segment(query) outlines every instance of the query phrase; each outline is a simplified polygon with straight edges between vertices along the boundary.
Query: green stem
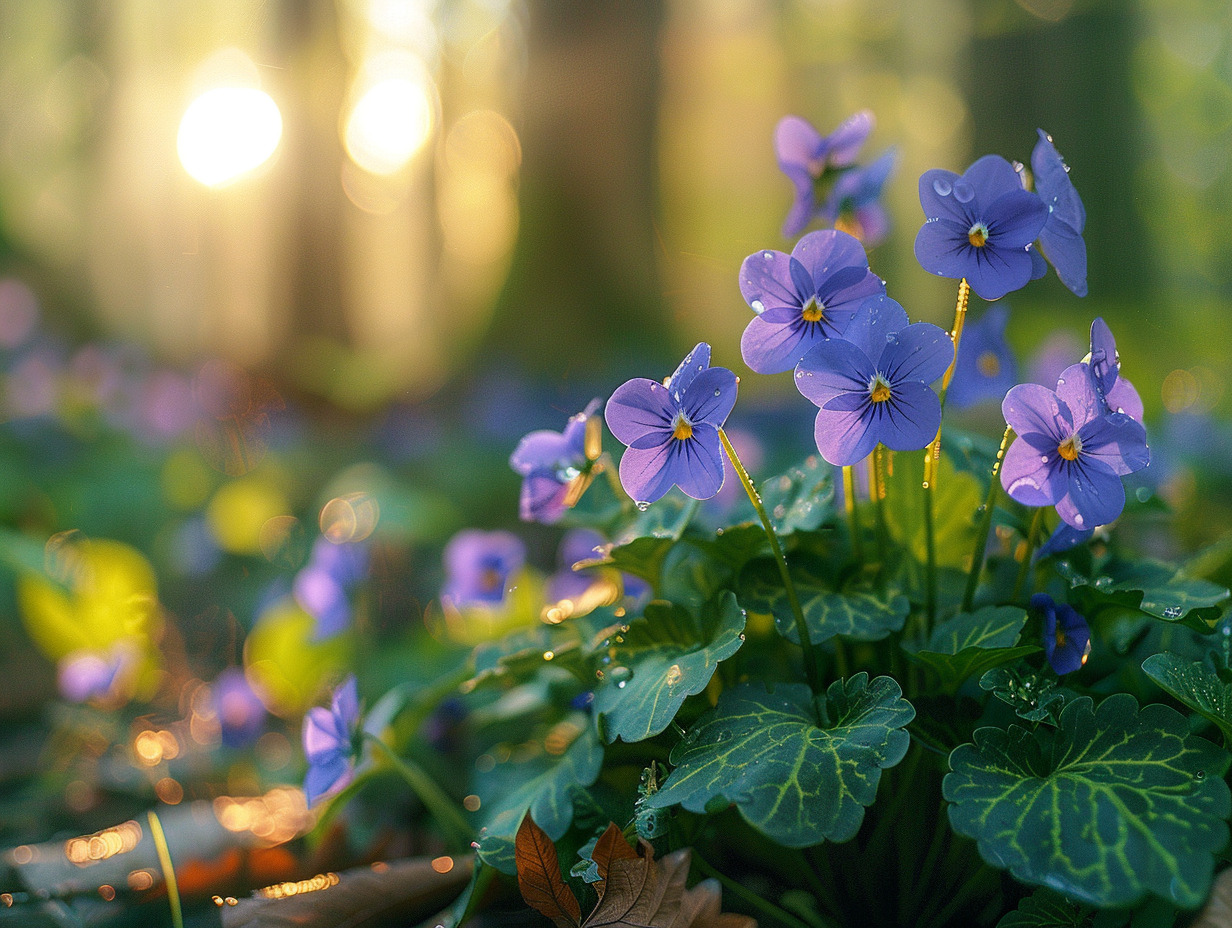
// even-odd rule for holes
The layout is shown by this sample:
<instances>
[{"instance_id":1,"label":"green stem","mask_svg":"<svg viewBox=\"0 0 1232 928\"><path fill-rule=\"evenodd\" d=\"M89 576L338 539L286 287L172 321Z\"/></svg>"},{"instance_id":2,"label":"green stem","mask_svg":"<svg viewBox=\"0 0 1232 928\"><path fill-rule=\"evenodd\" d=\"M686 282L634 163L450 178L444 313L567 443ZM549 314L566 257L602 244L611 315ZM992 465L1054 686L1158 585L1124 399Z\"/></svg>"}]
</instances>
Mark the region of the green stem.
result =
<instances>
[{"instance_id":1,"label":"green stem","mask_svg":"<svg viewBox=\"0 0 1232 928\"><path fill-rule=\"evenodd\" d=\"M157 813L150 809L148 813L148 820L160 865L167 888L173 928L183 928L184 924L180 897L173 864L163 828Z\"/></svg>"},{"instance_id":2,"label":"green stem","mask_svg":"<svg viewBox=\"0 0 1232 928\"><path fill-rule=\"evenodd\" d=\"M1013 595L1013 599L1017 601L1024 592L1030 572L1033 554L1039 542L1039 537L1042 527L1044 512L1044 507L1039 507L1036 511L1029 526L1026 539L1026 551L1016 579Z\"/></svg>"},{"instance_id":3,"label":"green stem","mask_svg":"<svg viewBox=\"0 0 1232 928\"><path fill-rule=\"evenodd\" d=\"M818 659L778 537L762 501L747 472L723 429L719 428L718 433L724 448L748 496L759 516L776 561L792 613L795 621L804 655L806 678L816 699L823 692L818 673Z\"/></svg>"},{"instance_id":4,"label":"green stem","mask_svg":"<svg viewBox=\"0 0 1232 928\"><path fill-rule=\"evenodd\" d=\"M936 436L926 450L922 488L926 546L926 612L929 630L936 618L937 588L933 506L941 446L941 425L939 424ZM942 379L939 395L940 408L943 414L947 394L956 366L959 347L964 328L970 293L969 283L965 277L960 280L956 303L954 325L950 334L954 350L954 355Z\"/></svg>"},{"instance_id":5,"label":"green stem","mask_svg":"<svg viewBox=\"0 0 1232 928\"><path fill-rule=\"evenodd\" d=\"M853 554L857 562L862 565L864 561L863 541L856 504L853 468L849 465L842 468L842 475L845 507L850 527Z\"/></svg>"},{"instance_id":6,"label":"green stem","mask_svg":"<svg viewBox=\"0 0 1232 928\"><path fill-rule=\"evenodd\" d=\"M727 876L707 862L694 848L692 852L692 859L697 868L708 876L718 879L725 889L760 911L772 920L797 928L830 928L834 924L828 920L812 926L793 914L781 908Z\"/></svg>"},{"instance_id":7,"label":"green stem","mask_svg":"<svg viewBox=\"0 0 1232 928\"><path fill-rule=\"evenodd\" d=\"M827 861L822 860L826 865L826 875L823 876L819 861L816 847L805 850L800 850L800 854L806 879L814 895L820 903L826 907L835 918L842 918L843 910L832 888L833 873Z\"/></svg>"},{"instance_id":8,"label":"green stem","mask_svg":"<svg viewBox=\"0 0 1232 928\"><path fill-rule=\"evenodd\" d=\"M448 832L452 841L462 848L469 845L473 831L462 812L434 781L416 764L398 755L380 739L370 734L365 734L364 740L373 745L407 783L439 825Z\"/></svg>"},{"instance_id":9,"label":"green stem","mask_svg":"<svg viewBox=\"0 0 1232 928\"><path fill-rule=\"evenodd\" d=\"M971 568L969 572L962 602L962 612L970 612L973 608L975 593L983 567L988 536L991 526L995 501L999 483L999 475L1006 452L1014 433L1012 427L1007 426L997 453L996 459L991 470L989 490L983 507L982 516L977 529Z\"/></svg>"},{"instance_id":10,"label":"green stem","mask_svg":"<svg viewBox=\"0 0 1232 928\"><path fill-rule=\"evenodd\" d=\"M884 446L878 444L869 457L870 479L870 486L875 508L877 544L881 567L880 573L883 577L888 564L889 538L888 523L885 500L886 496L884 454Z\"/></svg>"}]
</instances>

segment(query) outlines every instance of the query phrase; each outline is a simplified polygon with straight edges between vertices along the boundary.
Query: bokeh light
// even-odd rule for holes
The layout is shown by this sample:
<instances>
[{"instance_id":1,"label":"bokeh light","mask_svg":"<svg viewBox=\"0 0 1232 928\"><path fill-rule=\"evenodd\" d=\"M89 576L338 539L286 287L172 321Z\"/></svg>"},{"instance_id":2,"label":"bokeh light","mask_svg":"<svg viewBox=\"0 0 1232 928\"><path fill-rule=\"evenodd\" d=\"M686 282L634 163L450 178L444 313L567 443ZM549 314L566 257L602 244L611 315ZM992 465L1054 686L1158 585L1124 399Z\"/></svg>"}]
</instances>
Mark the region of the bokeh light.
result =
<instances>
[{"instance_id":1,"label":"bokeh light","mask_svg":"<svg viewBox=\"0 0 1232 928\"><path fill-rule=\"evenodd\" d=\"M204 92L189 105L182 118L177 139L177 150L184 168L194 179L209 187L223 186L251 172L267 162L275 153L282 135L282 116L274 100L260 89L245 87L216 87Z\"/></svg>"},{"instance_id":2,"label":"bokeh light","mask_svg":"<svg viewBox=\"0 0 1232 928\"><path fill-rule=\"evenodd\" d=\"M388 52L369 63L361 72L356 99L345 119L343 138L347 153L355 164L372 174L389 175L401 170L423 147L431 135L435 122L434 84L421 60L412 54L403 52Z\"/></svg>"}]
</instances>

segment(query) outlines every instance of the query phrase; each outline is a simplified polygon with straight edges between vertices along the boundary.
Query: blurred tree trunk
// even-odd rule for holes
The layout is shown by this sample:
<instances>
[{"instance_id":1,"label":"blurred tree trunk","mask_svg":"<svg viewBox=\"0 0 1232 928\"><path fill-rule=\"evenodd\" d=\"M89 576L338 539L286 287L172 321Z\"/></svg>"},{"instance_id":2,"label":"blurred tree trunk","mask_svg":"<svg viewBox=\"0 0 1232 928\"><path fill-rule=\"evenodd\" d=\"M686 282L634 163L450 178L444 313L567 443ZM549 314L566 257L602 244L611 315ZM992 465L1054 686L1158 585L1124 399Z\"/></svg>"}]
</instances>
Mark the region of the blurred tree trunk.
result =
<instances>
[{"instance_id":1,"label":"blurred tree trunk","mask_svg":"<svg viewBox=\"0 0 1232 928\"><path fill-rule=\"evenodd\" d=\"M603 3L532 0L528 5L527 66L520 113L523 154L520 203L521 227L509 277L481 353L485 356L507 358L531 373L551 368L553 378L628 366L627 359L639 357L639 367L656 372L652 357L668 362L670 320L665 318L656 257L656 124L659 84L659 32L664 16L664 0L617 0Z\"/></svg>"}]
</instances>

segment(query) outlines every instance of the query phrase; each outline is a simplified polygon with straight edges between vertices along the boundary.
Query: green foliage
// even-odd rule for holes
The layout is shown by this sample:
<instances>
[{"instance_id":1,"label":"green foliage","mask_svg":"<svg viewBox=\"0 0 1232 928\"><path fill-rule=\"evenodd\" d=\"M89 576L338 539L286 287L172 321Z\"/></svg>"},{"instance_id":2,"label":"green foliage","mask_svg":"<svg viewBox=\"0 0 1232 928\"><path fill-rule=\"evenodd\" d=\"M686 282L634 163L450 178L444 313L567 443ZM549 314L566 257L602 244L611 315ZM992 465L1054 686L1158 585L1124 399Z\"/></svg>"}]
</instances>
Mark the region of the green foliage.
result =
<instances>
[{"instance_id":1,"label":"green foliage","mask_svg":"<svg viewBox=\"0 0 1232 928\"><path fill-rule=\"evenodd\" d=\"M997 923L997 928L1092 928L1092 917L1095 911L1090 907L1073 901L1058 893L1048 889L1041 889L1023 899L1016 910L1008 913Z\"/></svg>"},{"instance_id":2,"label":"green foliage","mask_svg":"<svg viewBox=\"0 0 1232 928\"><path fill-rule=\"evenodd\" d=\"M683 534L697 508L697 501L689 499L677 491L673 491L644 512L640 512L628 527L616 535L605 556L596 559L593 563L609 564L621 570L638 576L654 584L658 582L663 559Z\"/></svg>"},{"instance_id":3,"label":"green foliage","mask_svg":"<svg viewBox=\"0 0 1232 928\"><path fill-rule=\"evenodd\" d=\"M733 654L743 645L744 614L729 591L720 597L708 603L696 620L682 606L660 601L647 605L644 619L631 623L620 644L614 648L613 661L595 692L594 709L605 739L637 742L661 733L671 722L685 699L706 689L719 663Z\"/></svg>"},{"instance_id":4,"label":"green foliage","mask_svg":"<svg viewBox=\"0 0 1232 928\"><path fill-rule=\"evenodd\" d=\"M1167 653L1159 653L1147 658L1142 665L1144 671L1164 690L1180 702L1217 726L1224 736L1225 744L1232 744L1232 685L1222 681L1217 673L1196 661L1192 661Z\"/></svg>"},{"instance_id":5,"label":"green foliage","mask_svg":"<svg viewBox=\"0 0 1232 928\"><path fill-rule=\"evenodd\" d=\"M1031 722L1040 722L1058 716L1067 698L1057 687L1057 678L1051 672L1038 670L1023 662L1012 665L997 667L986 672L979 681L980 688L993 693L998 699L1013 707L1018 717Z\"/></svg>"},{"instance_id":6,"label":"green foliage","mask_svg":"<svg viewBox=\"0 0 1232 928\"><path fill-rule=\"evenodd\" d=\"M789 567L812 642L816 644L838 636L864 641L878 641L901 629L911 608L907 598L900 594L887 594L860 587L839 591L834 588L833 572L817 559L801 557L789 560ZM749 611L772 615L781 634L796 644L800 642L794 616L776 562L768 557L750 561L741 574L739 584L739 601Z\"/></svg>"},{"instance_id":7,"label":"green foliage","mask_svg":"<svg viewBox=\"0 0 1232 928\"><path fill-rule=\"evenodd\" d=\"M1034 645L1015 645L1028 616L1023 609L1016 607L990 607L967 614L959 614L935 627L926 644L912 653L915 659L936 671L945 690L953 691L967 678L1038 650Z\"/></svg>"},{"instance_id":8,"label":"green foliage","mask_svg":"<svg viewBox=\"0 0 1232 928\"><path fill-rule=\"evenodd\" d=\"M975 744L955 748L943 786L952 827L977 841L983 858L1027 883L1048 885L1080 900L1102 907L1137 904L1150 892L1187 908L1200 904L1210 887L1215 853L1226 845L1232 797L1222 777L1231 761L1226 751L1190 733L1183 716L1163 705L1140 708L1131 695L1117 693L1096 706L1086 696L1070 702L1061 713L1058 728L981 728L975 734Z\"/></svg>"},{"instance_id":9,"label":"green foliage","mask_svg":"<svg viewBox=\"0 0 1232 928\"><path fill-rule=\"evenodd\" d=\"M743 818L772 840L789 847L807 847L825 840L842 842L856 835L866 808L874 802L881 771L897 764L906 752L910 737L902 730L915 715L894 679L883 676L870 681L866 672L831 684L823 697L815 700L805 685L782 685L770 692L760 685L746 684L723 694L715 710L691 728L670 756L674 769L660 790L644 802L650 808L663 808L678 804L693 812L713 811L734 803Z\"/></svg>"},{"instance_id":10,"label":"green foliage","mask_svg":"<svg viewBox=\"0 0 1232 928\"><path fill-rule=\"evenodd\" d=\"M1059 562L1056 569L1072 585L1070 603L1089 618L1099 610L1110 607L1136 610L1148 616L1170 622L1182 622L1201 631L1208 631L1223 613L1223 605L1229 598L1229 590L1209 581L1192 577L1168 565L1148 559L1126 560L1114 558L1095 564L1088 572L1078 569L1068 561Z\"/></svg>"}]
</instances>

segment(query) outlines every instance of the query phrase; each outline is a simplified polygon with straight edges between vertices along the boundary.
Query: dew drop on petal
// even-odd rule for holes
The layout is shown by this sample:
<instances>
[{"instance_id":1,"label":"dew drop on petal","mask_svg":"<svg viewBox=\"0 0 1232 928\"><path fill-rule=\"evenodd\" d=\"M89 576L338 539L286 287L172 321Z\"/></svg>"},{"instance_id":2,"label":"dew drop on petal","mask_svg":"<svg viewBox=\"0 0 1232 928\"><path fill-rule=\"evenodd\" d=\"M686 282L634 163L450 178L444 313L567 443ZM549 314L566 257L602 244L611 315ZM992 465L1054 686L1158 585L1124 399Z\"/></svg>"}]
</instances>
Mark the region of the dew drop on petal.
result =
<instances>
[{"instance_id":1,"label":"dew drop on petal","mask_svg":"<svg viewBox=\"0 0 1232 928\"><path fill-rule=\"evenodd\" d=\"M1042 463L1047 463L1049 459L1047 455L1041 455L1040 459Z\"/></svg>"},{"instance_id":2,"label":"dew drop on petal","mask_svg":"<svg viewBox=\"0 0 1232 928\"><path fill-rule=\"evenodd\" d=\"M943 178L935 178L933 182L933 187L936 193L941 196L948 196L952 191L952 186L950 182Z\"/></svg>"},{"instance_id":3,"label":"dew drop on petal","mask_svg":"<svg viewBox=\"0 0 1232 928\"><path fill-rule=\"evenodd\" d=\"M974 198L975 192L974 188L970 183L963 181L959 181L953 185L953 192L955 199L962 203L970 202Z\"/></svg>"},{"instance_id":4,"label":"dew drop on petal","mask_svg":"<svg viewBox=\"0 0 1232 928\"><path fill-rule=\"evenodd\" d=\"M1077 527L1081 528L1084 524L1085 521L1083 516L1079 513L1076 513L1074 517L1075 523Z\"/></svg>"},{"instance_id":5,"label":"dew drop on petal","mask_svg":"<svg viewBox=\"0 0 1232 928\"><path fill-rule=\"evenodd\" d=\"M649 510L650 503L646 501L637 501L635 504L637 509L642 512Z\"/></svg>"},{"instance_id":6,"label":"dew drop on petal","mask_svg":"<svg viewBox=\"0 0 1232 928\"><path fill-rule=\"evenodd\" d=\"M763 254L763 258L767 260L773 260L773 253L769 251L765 251Z\"/></svg>"},{"instance_id":7,"label":"dew drop on petal","mask_svg":"<svg viewBox=\"0 0 1232 928\"><path fill-rule=\"evenodd\" d=\"M754 312L760 315L763 313L765 308L763 303L759 300L754 300L750 305Z\"/></svg>"}]
</instances>

